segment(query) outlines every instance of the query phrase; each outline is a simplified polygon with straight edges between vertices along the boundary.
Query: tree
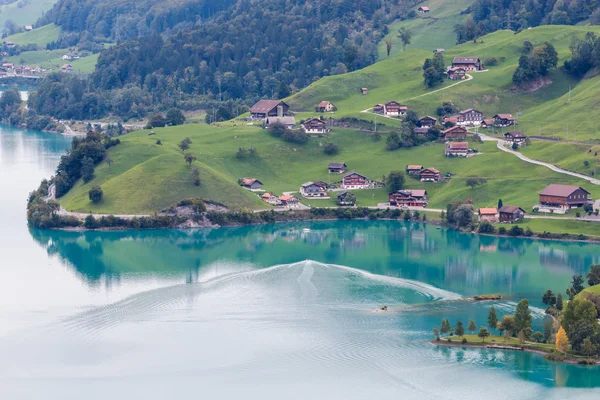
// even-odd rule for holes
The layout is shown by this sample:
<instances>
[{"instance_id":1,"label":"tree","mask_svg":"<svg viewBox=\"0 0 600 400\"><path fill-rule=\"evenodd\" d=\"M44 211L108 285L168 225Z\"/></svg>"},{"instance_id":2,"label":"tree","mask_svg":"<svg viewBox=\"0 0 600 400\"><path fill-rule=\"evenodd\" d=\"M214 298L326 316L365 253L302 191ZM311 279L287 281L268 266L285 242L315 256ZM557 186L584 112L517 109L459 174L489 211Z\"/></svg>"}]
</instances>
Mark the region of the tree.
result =
<instances>
[{"instance_id":1,"label":"tree","mask_svg":"<svg viewBox=\"0 0 600 400\"><path fill-rule=\"evenodd\" d=\"M236 158L241 159L245 158L245 157L247 153L246 149L242 148L244 147L239 147L236 153Z\"/></svg>"},{"instance_id":2,"label":"tree","mask_svg":"<svg viewBox=\"0 0 600 400\"><path fill-rule=\"evenodd\" d=\"M105 162L109 165L109 169L111 169L112 168L113 160L110 156L107 155L105 158Z\"/></svg>"},{"instance_id":3,"label":"tree","mask_svg":"<svg viewBox=\"0 0 600 400\"><path fill-rule=\"evenodd\" d=\"M434 339L438 339L439 337L440 331L439 333L439 329L437 326L433 328L432 332L434 336Z\"/></svg>"},{"instance_id":4,"label":"tree","mask_svg":"<svg viewBox=\"0 0 600 400\"><path fill-rule=\"evenodd\" d=\"M497 329L498 322L498 318L494 307L492 306L490 309L488 316L488 327L491 329Z\"/></svg>"},{"instance_id":5,"label":"tree","mask_svg":"<svg viewBox=\"0 0 600 400\"><path fill-rule=\"evenodd\" d=\"M460 337L464 336L465 330L462 322L461 321L457 321L455 330L455 334Z\"/></svg>"},{"instance_id":6,"label":"tree","mask_svg":"<svg viewBox=\"0 0 600 400\"><path fill-rule=\"evenodd\" d=\"M440 333L443 334L450 332L451 328L450 324L448 319L443 319L441 323Z\"/></svg>"},{"instance_id":7,"label":"tree","mask_svg":"<svg viewBox=\"0 0 600 400\"><path fill-rule=\"evenodd\" d=\"M391 132L388 136L386 140L386 149L390 151L396 150L396 149L400 148L400 139L399 135L395 132Z\"/></svg>"},{"instance_id":8,"label":"tree","mask_svg":"<svg viewBox=\"0 0 600 400\"><path fill-rule=\"evenodd\" d=\"M589 336L585 338L582 345L581 352L584 355L588 357L595 355L597 351L597 347L593 344Z\"/></svg>"},{"instance_id":9,"label":"tree","mask_svg":"<svg viewBox=\"0 0 600 400\"><path fill-rule=\"evenodd\" d=\"M328 155L334 155L338 153L339 151L339 150L338 146L334 143L328 143L324 146L323 151L324 153Z\"/></svg>"},{"instance_id":10,"label":"tree","mask_svg":"<svg viewBox=\"0 0 600 400\"><path fill-rule=\"evenodd\" d=\"M289 86L283 81L280 81L279 87L278 88L277 97L280 99L286 98L286 97L290 96L291 92L291 90Z\"/></svg>"},{"instance_id":11,"label":"tree","mask_svg":"<svg viewBox=\"0 0 600 400\"><path fill-rule=\"evenodd\" d=\"M582 275L573 275L570 288L568 288L566 292L569 297L571 300L584 289L583 283L584 279Z\"/></svg>"},{"instance_id":12,"label":"tree","mask_svg":"<svg viewBox=\"0 0 600 400\"><path fill-rule=\"evenodd\" d=\"M531 313L529 309L529 304L527 299L522 299L518 304L514 316L515 328L517 332L524 330L531 327L532 323L532 317Z\"/></svg>"},{"instance_id":13,"label":"tree","mask_svg":"<svg viewBox=\"0 0 600 400\"><path fill-rule=\"evenodd\" d=\"M171 108L166 114L166 119L165 117L166 124L173 126L182 125L185 121L185 117L183 113L180 109L176 108Z\"/></svg>"},{"instance_id":14,"label":"tree","mask_svg":"<svg viewBox=\"0 0 600 400\"><path fill-rule=\"evenodd\" d=\"M280 137L288 131L286 125L279 121L278 121L271 123L269 126L269 131L272 135L276 137Z\"/></svg>"},{"instance_id":15,"label":"tree","mask_svg":"<svg viewBox=\"0 0 600 400\"><path fill-rule=\"evenodd\" d=\"M503 203L502 199L499 199L497 204L497 208L498 210L503 207Z\"/></svg>"},{"instance_id":16,"label":"tree","mask_svg":"<svg viewBox=\"0 0 600 400\"><path fill-rule=\"evenodd\" d=\"M387 57L389 57L392 49L393 44L391 38L386 38L385 37L384 42L386 46L386 49Z\"/></svg>"},{"instance_id":17,"label":"tree","mask_svg":"<svg viewBox=\"0 0 600 400\"><path fill-rule=\"evenodd\" d=\"M197 160L197 158L194 153L185 153L184 156L184 158L187 164L189 165L196 160Z\"/></svg>"},{"instance_id":18,"label":"tree","mask_svg":"<svg viewBox=\"0 0 600 400\"><path fill-rule=\"evenodd\" d=\"M544 334L542 332L538 331L536 331L532 336L532 337L535 341L539 343L543 341L544 339Z\"/></svg>"},{"instance_id":19,"label":"tree","mask_svg":"<svg viewBox=\"0 0 600 400\"><path fill-rule=\"evenodd\" d=\"M410 44L411 42L412 36L412 32L408 29L404 27L403 27L398 30L399 34L398 37L401 41L403 46L403 51L405 51L406 46Z\"/></svg>"},{"instance_id":20,"label":"tree","mask_svg":"<svg viewBox=\"0 0 600 400\"><path fill-rule=\"evenodd\" d=\"M516 326L515 317L511 315L506 315L504 316L503 316L501 321L497 326L498 331L509 332L511 336L512 335L517 331Z\"/></svg>"},{"instance_id":21,"label":"tree","mask_svg":"<svg viewBox=\"0 0 600 400\"><path fill-rule=\"evenodd\" d=\"M465 185L468 187L472 188L471 189L477 186L483 185L483 184L487 183L487 179L483 178L467 178Z\"/></svg>"},{"instance_id":22,"label":"tree","mask_svg":"<svg viewBox=\"0 0 600 400\"><path fill-rule=\"evenodd\" d=\"M550 289L545 292L544 293L542 297L542 302L546 305L550 307L553 307L556 303L556 295Z\"/></svg>"},{"instance_id":23,"label":"tree","mask_svg":"<svg viewBox=\"0 0 600 400\"><path fill-rule=\"evenodd\" d=\"M552 336L553 332L553 320L552 318L547 316L544 320L544 329L543 338L548 342L549 342Z\"/></svg>"},{"instance_id":24,"label":"tree","mask_svg":"<svg viewBox=\"0 0 600 400\"><path fill-rule=\"evenodd\" d=\"M151 126L155 128L158 127L165 127L167 122L165 118L162 114L158 113L154 113L156 114L151 115L149 122Z\"/></svg>"},{"instance_id":25,"label":"tree","mask_svg":"<svg viewBox=\"0 0 600 400\"><path fill-rule=\"evenodd\" d=\"M569 344L569 339L564 328L561 326L556 336L556 347L558 351L565 353L568 349L570 342Z\"/></svg>"},{"instance_id":26,"label":"tree","mask_svg":"<svg viewBox=\"0 0 600 400\"><path fill-rule=\"evenodd\" d=\"M347 205L352 204L352 205L356 204L356 196L354 193L350 192L346 192L344 199L338 198L338 204L341 205Z\"/></svg>"},{"instance_id":27,"label":"tree","mask_svg":"<svg viewBox=\"0 0 600 400\"><path fill-rule=\"evenodd\" d=\"M189 137L185 137L178 145L178 146L182 152L183 152L189 149L192 142L190 138Z\"/></svg>"},{"instance_id":28,"label":"tree","mask_svg":"<svg viewBox=\"0 0 600 400\"><path fill-rule=\"evenodd\" d=\"M389 193L393 193L403 188L404 186L405 181L405 177L403 171L391 171L388 176L387 179L387 183L388 191Z\"/></svg>"},{"instance_id":29,"label":"tree","mask_svg":"<svg viewBox=\"0 0 600 400\"><path fill-rule=\"evenodd\" d=\"M95 178L94 171L94 161L89 157L84 157L81 162L81 174L82 180L86 183L90 181Z\"/></svg>"},{"instance_id":30,"label":"tree","mask_svg":"<svg viewBox=\"0 0 600 400\"><path fill-rule=\"evenodd\" d=\"M199 186L200 184L200 175L199 170L197 167L193 167L191 171L191 175L193 182L195 186Z\"/></svg>"},{"instance_id":31,"label":"tree","mask_svg":"<svg viewBox=\"0 0 600 400\"><path fill-rule=\"evenodd\" d=\"M478 335L482 340L484 343L486 337L490 336L490 334L487 328L482 326L479 331Z\"/></svg>"},{"instance_id":32,"label":"tree","mask_svg":"<svg viewBox=\"0 0 600 400\"><path fill-rule=\"evenodd\" d=\"M424 80L424 84L429 88L432 88L441 83L444 82L444 74L439 71L434 67L428 67L428 68L424 70L423 76Z\"/></svg>"},{"instance_id":33,"label":"tree","mask_svg":"<svg viewBox=\"0 0 600 400\"><path fill-rule=\"evenodd\" d=\"M600 284L600 264L596 265L591 265L589 273L587 274L588 284L590 286L592 286Z\"/></svg>"},{"instance_id":34,"label":"tree","mask_svg":"<svg viewBox=\"0 0 600 400\"><path fill-rule=\"evenodd\" d=\"M517 337L519 341L519 344L523 345L525 343L526 337L526 336L523 330L522 330L518 333Z\"/></svg>"},{"instance_id":35,"label":"tree","mask_svg":"<svg viewBox=\"0 0 600 400\"><path fill-rule=\"evenodd\" d=\"M3 91L0 95L0 118L6 119L13 113L18 110L21 105L22 101L21 96L19 92L16 88L10 88Z\"/></svg>"},{"instance_id":36,"label":"tree","mask_svg":"<svg viewBox=\"0 0 600 400\"><path fill-rule=\"evenodd\" d=\"M94 203L99 203L103 198L103 191L100 186L94 186L93 188L89 190L88 195L90 200Z\"/></svg>"},{"instance_id":37,"label":"tree","mask_svg":"<svg viewBox=\"0 0 600 400\"><path fill-rule=\"evenodd\" d=\"M562 294L560 293L558 293L556 301L556 306L557 310L561 311L563 308L563 301Z\"/></svg>"},{"instance_id":38,"label":"tree","mask_svg":"<svg viewBox=\"0 0 600 400\"><path fill-rule=\"evenodd\" d=\"M594 304L585 298L577 297L569 302L562 314L561 324L565 331L574 350L580 351L585 338L590 337L595 337L598 335L600 328L597 321L597 310Z\"/></svg>"},{"instance_id":39,"label":"tree","mask_svg":"<svg viewBox=\"0 0 600 400\"><path fill-rule=\"evenodd\" d=\"M471 320L469 320L467 329L472 334L477 330L475 321Z\"/></svg>"}]
</instances>

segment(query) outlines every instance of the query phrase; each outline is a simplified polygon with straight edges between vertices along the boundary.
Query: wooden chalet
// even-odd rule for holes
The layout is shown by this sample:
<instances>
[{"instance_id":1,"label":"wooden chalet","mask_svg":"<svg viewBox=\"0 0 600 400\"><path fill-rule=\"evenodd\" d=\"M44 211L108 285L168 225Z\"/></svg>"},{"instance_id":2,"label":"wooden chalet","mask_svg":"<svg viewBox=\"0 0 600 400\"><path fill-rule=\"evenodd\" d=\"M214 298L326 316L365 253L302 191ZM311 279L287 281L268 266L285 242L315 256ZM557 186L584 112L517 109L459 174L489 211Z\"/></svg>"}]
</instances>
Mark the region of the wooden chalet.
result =
<instances>
[{"instance_id":1,"label":"wooden chalet","mask_svg":"<svg viewBox=\"0 0 600 400\"><path fill-rule=\"evenodd\" d=\"M365 176L355 172L351 172L345 175L344 175L342 183L342 188L347 190L350 189L365 189L370 187L370 183L369 179Z\"/></svg>"},{"instance_id":2,"label":"wooden chalet","mask_svg":"<svg viewBox=\"0 0 600 400\"><path fill-rule=\"evenodd\" d=\"M464 128L459 126L455 126L441 132L441 137L446 139L449 140L462 140L466 139L468 131Z\"/></svg>"},{"instance_id":3,"label":"wooden chalet","mask_svg":"<svg viewBox=\"0 0 600 400\"><path fill-rule=\"evenodd\" d=\"M451 118L455 118L454 123L459 126L479 126L484 119L484 114L478 110L472 109L467 109L462 111L458 114L451 117Z\"/></svg>"},{"instance_id":4,"label":"wooden chalet","mask_svg":"<svg viewBox=\"0 0 600 400\"><path fill-rule=\"evenodd\" d=\"M435 183L439 182L441 178L441 174L440 171L432 167L428 167L430 168L423 169L420 173L420 180L423 182L435 182Z\"/></svg>"},{"instance_id":5,"label":"wooden chalet","mask_svg":"<svg viewBox=\"0 0 600 400\"><path fill-rule=\"evenodd\" d=\"M67 73L69 73L73 71L73 68L71 64L63 64L61 67L61 71Z\"/></svg>"},{"instance_id":6,"label":"wooden chalet","mask_svg":"<svg viewBox=\"0 0 600 400\"><path fill-rule=\"evenodd\" d=\"M334 104L328 101L322 101L317 105L316 110L318 112L330 112L334 111L336 107L335 106Z\"/></svg>"},{"instance_id":7,"label":"wooden chalet","mask_svg":"<svg viewBox=\"0 0 600 400\"><path fill-rule=\"evenodd\" d=\"M568 185L556 184L550 184L539 193L539 200L541 205L566 209L576 207L580 207L592 201L589 197L590 193L581 187Z\"/></svg>"},{"instance_id":8,"label":"wooden chalet","mask_svg":"<svg viewBox=\"0 0 600 400\"><path fill-rule=\"evenodd\" d=\"M452 67L454 68L450 68L447 72L447 75L448 79L453 80L461 80L465 78L466 76L466 71L464 68L460 67Z\"/></svg>"},{"instance_id":9,"label":"wooden chalet","mask_svg":"<svg viewBox=\"0 0 600 400\"><path fill-rule=\"evenodd\" d=\"M390 194L389 195L389 202L390 206L405 207L425 207L428 203L426 190L420 190L402 189Z\"/></svg>"},{"instance_id":10,"label":"wooden chalet","mask_svg":"<svg viewBox=\"0 0 600 400\"><path fill-rule=\"evenodd\" d=\"M480 208L478 212L479 218L480 221L497 222L498 222L498 212L497 208Z\"/></svg>"},{"instance_id":11,"label":"wooden chalet","mask_svg":"<svg viewBox=\"0 0 600 400\"><path fill-rule=\"evenodd\" d=\"M499 214L499 222L504 223L514 223L524 218L525 214L525 210L517 206L513 206L505 205L498 210Z\"/></svg>"},{"instance_id":12,"label":"wooden chalet","mask_svg":"<svg viewBox=\"0 0 600 400\"><path fill-rule=\"evenodd\" d=\"M373 112L378 114L382 114L382 116L385 112L385 105L383 104L377 104L373 106Z\"/></svg>"},{"instance_id":13,"label":"wooden chalet","mask_svg":"<svg viewBox=\"0 0 600 400\"><path fill-rule=\"evenodd\" d=\"M265 119L266 127L270 128L272 124L276 123L280 123L284 125L287 129L294 129L294 128L296 124L295 117L291 116L275 116L273 117L268 117Z\"/></svg>"},{"instance_id":14,"label":"wooden chalet","mask_svg":"<svg viewBox=\"0 0 600 400\"><path fill-rule=\"evenodd\" d=\"M411 176L414 176L419 177L423 168L423 166L421 165L407 165L406 170L407 174Z\"/></svg>"},{"instance_id":15,"label":"wooden chalet","mask_svg":"<svg viewBox=\"0 0 600 400\"><path fill-rule=\"evenodd\" d=\"M421 127L431 127L437 124L437 118L430 116L425 116L419 120Z\"/></svg>"},{"instance_id":16,"label":"wooden chalet","mask_svg":"<svg viewBox=\"0 0 600 400\"><path fill-rule=\"evenodd\" d=\"M300 203L300 201L296 196L292 195L283 195L279 197L279 201L280 201L282 206L293 208L293 207L297 207Z\"/></svg>"},{"instance_id":17,"label":"wooden chalet","mask_svg":"<svg viewBox=\"0 0 600 400\"><path fill-rule=\"evenodd\" d=\"M480 125L481 128L489 128L494 126L495 122L495 120L493 119L483 119Z\"/></svg>"},{"instance_id":18,"label":"wooden chalet","mask_svg":"<svg viewBox=\"0 0 600 400\"><path fill-rule=\"evenodd\" d=\"M264 119L270 117L282 117L287 115L289 111L289 106L284 102L280 100L261 100L254 104L250 109L251 118L256 119Z\"/></svg>"},{"instance_id":19,"label":"wooden chalet","mask_svg":"<svg viewBox=\"0 0 600 400\"><path fill-rule=\"evenodd\" d=\"M314 182L307 182L301 185L300 193L305 197L327 197L326 185L322 185Z\"/></svg>"},{"instance_id":20,"label":"wooden chalet","mask_svg":"<svg viewBox=\"0 0 600 400\"><path fill-rule=\"evenodd\" d=\"M504 138L507 142L512 143L516 143L520 145L525 144L527 140L527 137L521 132L508 132L504 134Z\"/></svg>"},{"instance_id":21,"label":"wooden chalet","mask_svg":"<svg viewBox=\"0 0 600 400\"><path fill-rule=\"evenodd\" d=\"M445 148L445 153L446 157L466 157L468 154L468 142L447 142Z\"/></svg>"},{"instance_id":22,"label":"wooden chalet","mask_svg":"<svg viewBox=\"0 0 600 400\"><path fill-rule=\"evenodd\" d=\"M407 108L407 107L402 105L396 101L392 100L387 102L384 105L384 115L389 116L402 116L406 114Z\"/></svg>"},{"instance_id":23,"label":"wooden chalet","mask_svg":"<svg viewBox=\"0 0 600 400\"><path fill-rule=\"evenodd\" d=\"M271 193L265 193L261 195L261 199L267 203L274 206L281 205L281 202L278 197Z\"/></svg>"},{"instance_id":24,"label":"wooden chalet","mask_svg":"<svg viewBox=\"0 0 600 400\"><path fill-rule=\"evenodd\" d=\"M250 190L259 190L263 187L263 183L257 179L253 178L243 178L241 179L240 179L239 183L241 186Z\"/></svg>"},{"instance_id":25,"label":"wooden chalet","mask_svg":"<svg viewBox=\"0 0 600 400\"><path fill-rule=\"evenodd\" d=\"M465 71L479 71L484 69L484 65L478 57L454 57L452 63L452 67L455 68L459 67L465 69Z\"/></svg>"},{"instance_id":26,"label":"wooden chalet","mask_svg":"<svg viewBox=\"0 0 600 400\"><path fill-rule=\"evenodd\" d=\"M430 11L429 7L425 6L421 6L418 8L418 12L421 13L426 14L424 13L429 13Z\"/></svg>"},{"instance_id":27,"label":"wooden chalet","mask_svg":"<svg viewBox=\"0 0 600 400\"><path fill-rule=\"evenodd\" d=\"M347 167L348 166L344 163L337 162L333 162L329 163L328 168L329 173L335 173L339 174L344 173Z\"/></svg>"},{"instance_id":28,"label":"wooden chalet","mask_svg":"<svg viewBox=\"0 0 600 400\"><path fill-rule=\"evenodd\" d=\"M306 134L307 133L325 134L329 132L325 121L318 118L311 118L307 120L301 125Z\"/></svg>"},{"instance_id":29,"label":"wooden chalet","mask_svg":"<svg viewBox=\"0 0 600 400\"><path fill-rule=\"evenodd\" d=\"M350 192L346 191L344 191L337 194L338 204L344 206L354 206L356 202L356 197L354 196L349 196Z\"/></svg>"},{"instance_id":30,"label":"wooden chalet","mask_svg":"<svg viewBox=\"0 0 600 400\"><path fill-rule=\"evenodd\" d=\"M505 127L513 125L516 125L517 123L514 117L510 114L497 114L493 116L494 121L494 125L497 127Z\"/></svg>"}]
</instances>

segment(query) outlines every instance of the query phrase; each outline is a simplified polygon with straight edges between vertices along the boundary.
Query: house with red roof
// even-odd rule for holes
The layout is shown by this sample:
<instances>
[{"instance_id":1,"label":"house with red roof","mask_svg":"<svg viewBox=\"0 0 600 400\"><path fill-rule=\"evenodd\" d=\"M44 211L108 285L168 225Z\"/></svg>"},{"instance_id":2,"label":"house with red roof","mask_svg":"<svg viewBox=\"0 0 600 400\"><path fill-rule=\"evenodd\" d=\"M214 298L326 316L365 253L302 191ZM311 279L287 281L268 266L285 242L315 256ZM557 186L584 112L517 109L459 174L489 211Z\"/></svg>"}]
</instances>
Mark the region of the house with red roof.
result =
<instances>
[{"instance_id":1,"label":"house with red roof","mask_svg":"<svg viewBox=\"0 0 600 400\"><path fill-rule=\"evenodd\" d=\"M445 157L467 157L469 145L468 142L447 142L445 148Z\"/></svg>"},{"instance_id":2,"label":"house with red roof","mask_svg":"<svg viewBox=\"0 0 600 400\"><path fill-rule=\"evenodd\" d=\"M402 189L390 194L389 195L389 202L390 206L405 207L425 207L428 203L426 190L418 189L420 190L410 189Z\"/></svg>"}]
</instances>

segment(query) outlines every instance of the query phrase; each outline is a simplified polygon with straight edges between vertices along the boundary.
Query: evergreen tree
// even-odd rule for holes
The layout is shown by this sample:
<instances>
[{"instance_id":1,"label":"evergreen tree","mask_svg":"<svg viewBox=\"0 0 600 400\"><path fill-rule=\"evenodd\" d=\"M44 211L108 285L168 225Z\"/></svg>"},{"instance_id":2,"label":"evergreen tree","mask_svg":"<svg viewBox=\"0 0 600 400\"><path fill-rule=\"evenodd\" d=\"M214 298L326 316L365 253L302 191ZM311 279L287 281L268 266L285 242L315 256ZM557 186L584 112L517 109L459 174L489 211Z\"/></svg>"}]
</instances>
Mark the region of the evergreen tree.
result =
<instances>
[{"instance_id":1,"label":"evergreen tree","mask_svg":"<svg viewBox=\"0 0 600 400\"><path fill-rule=\"evenodd\" d=\"M515 330L518 332L526 330L527 328L531 328L532 322L532 316L529 308L528 299L522 299L518 304L514 316L515 326Z\"/></svg>"},{"instance_id":2,"label":"evergreen tree","mask_svg":"<svg viewBox=\"0 0 600 400\"><path fill-rule=\"evenodd\" d=\"M497 329L498 319L496 312L494 307L492 306L490 309L488 316L488 327L493 330Z\"/></svg>"},{"instance_id":3,"label":"evergreen tree","mask_svg":"<svg viewBox=\"0 0 600 400\"><path fill-rule=\"evenodd\" d=\"M460 337L464 336L465 331L464 328L463 324L461 321L457 321L455 330L455 334Z\"/></svg>"},{"instance_id":4,"label":"evergreen tree","mask_svg":"<svg viewBox=\"0 0 600 400\"><path fill-rule=\"evenodd\" d=\"M562 294L560 293L558 293L556 302L556 306L557 310L561 311L563 308L563 301Z\"/></svg>"},{"instance_id":5,"label":"evergreen tree","mask_svg":"<svg viewBox=\"0 0 600 400\"><path fill-rule=\"evenodd\" d=\"M477 330L475 321L471 320L469 320L467 330L472 334Z\"/></svg>"},{"instance_id":6,"label":"evergreen tree","mask_svg":"<svg viewBox=\"0 0 600 400\"><path fill-rule=\"evenodd\" d=\"M484 343L486 337L490 336L490 334L486 327L484 327L482 326L479 331L478 335L482 340Z\"/></svg>"}]
</instances>

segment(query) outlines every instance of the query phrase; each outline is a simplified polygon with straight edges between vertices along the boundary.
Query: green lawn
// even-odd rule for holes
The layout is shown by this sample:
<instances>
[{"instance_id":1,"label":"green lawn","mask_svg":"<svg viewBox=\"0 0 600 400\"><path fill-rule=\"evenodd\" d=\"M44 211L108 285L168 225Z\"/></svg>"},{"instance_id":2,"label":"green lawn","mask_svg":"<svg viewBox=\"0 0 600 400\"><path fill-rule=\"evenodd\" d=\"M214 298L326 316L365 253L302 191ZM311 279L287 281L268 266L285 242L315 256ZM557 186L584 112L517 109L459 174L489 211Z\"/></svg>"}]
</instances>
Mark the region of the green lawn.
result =
<instances>
[{"instance_id":1,"label":"green lawn","mask_svg":"<svg viewBox=\"0 0 600 400\"><path fill-rule=\"evenodd\" d=\"M43 12L49 10L56 2L56 0L29 0L27 1L16 1L10 4L0 6L0 26L4 27L7 20L11 20L19 26L32 25L41 17Z\"/></svg>"},{"instance_id":2,"label":"green lawn","mask_svg":"<svg viewBox=\"0 0 600 400\"><path fill-rule=\"evenodd\" d=\"M49 69L54 72L59 71L61 66L66 63L70 63L73 67L75 73L89 73L93 72L99 56L99 54L95 54L73 61L66 61L62 60L62 56L70 51L66 49L59 49L55 50L41 50L24 52L18 55L7 58L7 61L18 65L23 64L33 66L39 66L43 68Z\"/></svg>"},{"instance_id":3,"label":"green lawn","mask_svg":"<svg viewBox=\"0 0 600 400\"><path fill-rule=\"evenodd\" d=\"M574 171L591 176L597 175L600 171L600 157L594 154L600 154L600 145L577 144L569 143L559 143L547 141L532 141L532 145L523 147L520 150L523 154L531 158L551 163L568 170ZM588 167L583 163L588 162Z\"/></svg>"},{"instance_id":4,"label":"green lawn","mask_svg":"<svg viewBox=\"0 0 600 400\"><path fill-rule=\"evenodd\" d=\"M99 54L93 54L86 57L70 62L73 67L75 73L90 73L94 72L99 56Z\"/></svg>"},{"instance_id":5,"label":"green lawn","mask_svg":"<svg viewBox=\"0 0 600 400\"><path fill-rule=\"evenodd\" d=\"M596 286L591 286L584 289L582 293L592 293L600 295L600 285L594 285Z\"/></svg>"},{"instance_id":6,"label":"green lawn","mask_svg":"<svg viewBox=\"0 0 600 400\"><path fill-rule=\"evenodd\" d=\"M218 127L201 124L189 124L184 126L156 129L157 135L148 136L148 131L141 131L123 136L121 144L109 150L114 163L111 169L103 163L96 169L97 178L85 185L80 183L60 201L68 210L122 213L140 213L160 210L186 197L200 197L217 201L236 207L265 208L264 204L253 194L239 187L236 181L241 177L256 177L265 184L264 189L279 194L285 191L297 191L303 182L321 180L333 182L340 179L339 175L329 177L326 166L331 161L344 161L350 169L364 174L373 179L380 179L393 170L404 170L407 164L424 164L454 175L449 183L425 183L407 177L405 187L411 189L426 188L429 194L431 208L445 208L450 201L472 198L476 207L496 205L498 198L502 198L505 204L517 204L528 210L537 202L537 192L550 182L576 184L588 187L593 196L600 195L600 191L575 178L555 173L544 167L526 164L515 157L497 149L493 143L473 144L482 154L468 159L445 159L443 144L434 144L391 152L385 150L385 141L373 142L367 133L334 128L329 138L313 138L305 145L292 144L271 136L263 129L252 126L226 126ZM199 157L195 164L201 171L202 184L198 187L193 186L189 177L189 169L176 145L185 137L190 137L193 142L190 150ZM356 190L358 205L371 206L387 200L386 190ZM86 196L90 186L101 184L105 194L105 200L99 205L92 205ZM466 179L472 176L488 178L488 184L472 189L465 186ZM329 157L323 153L321 145L328 142L338 143L340 154ZM258 153L241 160L234 156L239 147L255 147ZM311 200L310 205L334 206L334 200ZM156 139L161 139L163 146L155 145Z\"/></svg>"},{"instance_id":7,"label":"green lawn","mask_svg":"<svg viewBox=\"0 0 600 400\"><path fill-rule=\"evenodd\" d=\"M520 345L519 340L513 337L507 338L505 339L503 336L493 335L488 336L484 341L478 336L475 334L466 334L461 337L455 336L445 337L441 339L442 342L448 339L452 342L457 343L461 343L464 337L467 341L467 343L474 344L496 344L501 345L505 344L510 345ZM547 351L554 350L556 348L555 344L550 343L546 344L526 341L525 344L527 347L534 348Z\"/></svg>"},{"instance_id":8,"label":"green lawn","mask_svg":"<svg viewBox=\"0 0 600 400\"><path fill-rule=\"evenodd\" d=\"M32 30L31 31L19 33L8 37L4 40L10 41L16 44L21 45L35 44L42 48L48 43L58 40L60 33L60 27L53 24L49 24Z\"/></svg>"},{"instance_id":9,"label":"green lawn","mask_svg":"<svg viewBox=\"0 0 600 400\"><path fill-rule=\"evenodd\" d=\"M600 237L600 223L596 222L590 222L574 220L542 219L531 219L525 218L524 222L517 224L525 230L528 226L533 232L542 233L545 231L559 234L563 233L575 235L583 234L584 235L594 237ZM503 224L497 224L497 226L504 226L508 231L513 225Z\"/></svg>"}]
</instances>

